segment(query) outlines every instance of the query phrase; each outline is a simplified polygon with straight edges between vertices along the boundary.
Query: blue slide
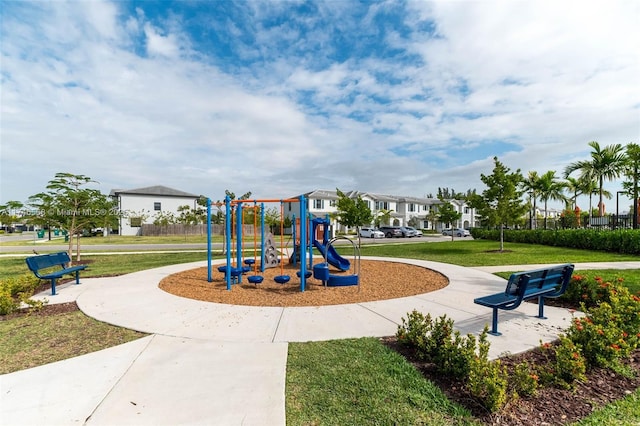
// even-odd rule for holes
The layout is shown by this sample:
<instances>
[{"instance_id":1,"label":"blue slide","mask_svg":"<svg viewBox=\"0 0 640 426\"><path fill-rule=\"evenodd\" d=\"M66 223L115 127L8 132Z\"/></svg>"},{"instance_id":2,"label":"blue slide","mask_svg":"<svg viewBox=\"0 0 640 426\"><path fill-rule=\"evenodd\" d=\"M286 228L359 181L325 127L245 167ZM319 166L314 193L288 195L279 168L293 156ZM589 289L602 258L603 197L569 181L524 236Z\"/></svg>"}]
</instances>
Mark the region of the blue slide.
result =
<instances>
[{"instance_id":1,"label":"blue slide","mask_svg":"<svg viewBox=\"0 0 640 426\"><path fill-rule=\"evenodd\" d=\"M326 258L328 263L342 271L347 271L350 267L350 261L342 257L338 254L333 246L330 246L328 251L326 254ZM314 239L313 242L314 247L318 249L323 255L326 250L326 246L319 241Z\"/></svg>"}]
</instances>

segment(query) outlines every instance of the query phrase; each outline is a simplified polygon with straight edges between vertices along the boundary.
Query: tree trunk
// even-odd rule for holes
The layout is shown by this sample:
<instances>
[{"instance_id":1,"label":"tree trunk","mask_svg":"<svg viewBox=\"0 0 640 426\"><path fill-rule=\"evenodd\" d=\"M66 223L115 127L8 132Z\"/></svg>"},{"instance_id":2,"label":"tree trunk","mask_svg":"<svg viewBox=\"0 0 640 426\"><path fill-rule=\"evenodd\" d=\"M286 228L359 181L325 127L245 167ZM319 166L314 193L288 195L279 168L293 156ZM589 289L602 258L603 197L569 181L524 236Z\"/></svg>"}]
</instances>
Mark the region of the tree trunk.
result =
<instances>
[{"instance_id":1,"label":"tree trunk","mask_svg":"<svg viewBox=\"0 0 640 426\"><path fill-rule=\"evenodd\" d=\"M599 217L603 217L605 212L603 200L603 179L604 178L600 177L599 188L599 202L598 206L599 210Z\"/></svg>"},{"instance_id":2,"label":"tree trunk","mask_svg":"<svg viewBox=\"0 0 640 426\"><path fill-rule=\"evenodd\" d=\"M76 262L79 262L80 260L80 235L79 231L76 235Z\"/></svg>"},{"instance_id":3,"label":"tree trunk","mask_svg":"<svg viewBox=\"0 0 640 426\"><path fill-rule=\"evenodd\" d=\"M544 228L546 231L547 227L547 223L548 205L548 201L549 200L545 199L545 206L544 223Z\"/></svg>"}]
</instances>

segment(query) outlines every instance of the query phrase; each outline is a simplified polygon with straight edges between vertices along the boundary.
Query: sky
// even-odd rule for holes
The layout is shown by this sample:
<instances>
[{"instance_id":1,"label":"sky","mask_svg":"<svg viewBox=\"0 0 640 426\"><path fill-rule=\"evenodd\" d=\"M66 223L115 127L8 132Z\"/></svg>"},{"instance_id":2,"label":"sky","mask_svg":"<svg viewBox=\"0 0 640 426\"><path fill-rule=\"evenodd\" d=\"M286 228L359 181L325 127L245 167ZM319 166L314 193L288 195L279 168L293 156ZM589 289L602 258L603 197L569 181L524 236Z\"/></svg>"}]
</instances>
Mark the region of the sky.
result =
<instances>
[{"instance_id":1,"label":"sky","mask_svg":"<svg viewBox=\"0 0 640 426\"><path fill-rule=\"evenodd\" d=\"M589 158L591 140L603 145L640 143L640 1L572 1L335 1L0 1L1 90L0 95L0 203L25 200L42 191L58 171L92 177L102 192L162 185L219 200L227 189L239 195L251 190L254 198L286 198L319 189L359 190L373 193L420 197L437 194L438 187L482 192L481 174L492 174L494 156L513 171L555 171L560 179L568 163ZM604 187L615 193L619 182Z\"/></svg>"}]
</instances>

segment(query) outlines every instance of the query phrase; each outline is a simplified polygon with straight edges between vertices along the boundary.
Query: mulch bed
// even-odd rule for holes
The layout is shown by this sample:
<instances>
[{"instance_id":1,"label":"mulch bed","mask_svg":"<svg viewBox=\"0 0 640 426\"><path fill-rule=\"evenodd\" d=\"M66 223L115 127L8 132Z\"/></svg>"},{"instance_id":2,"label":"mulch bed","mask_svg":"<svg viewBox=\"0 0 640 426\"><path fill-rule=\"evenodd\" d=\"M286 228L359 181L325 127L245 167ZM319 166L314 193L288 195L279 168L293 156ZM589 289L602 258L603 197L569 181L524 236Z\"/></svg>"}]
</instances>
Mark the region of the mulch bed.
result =
<instances>
[{"instance_id":1,"label":"mulch bed","mask_svg":"<svg viewBox=\"0 0 640 426\"><path fill-rule=\"evenodd\" d=\"M289 265L267 269L263 272L256 272L265 278L261 284L256 285L248 283L247 276L243 277L243 284L233 286L228 290L222 273L218 272L217 266L213 268L213 282L207 282L207 268L199 268L170 275L161 281L159 287L165 291L175 295L199 300L229 304L256 306L318 306L357 303L398 298L431 292L442 288L448 285L448 279L440 273L427 268L394 262L362 260L360 271L360 286L338 287L324 287L321 282L311 277L306 280L305 292L300 292L300 281L296 274L298 266ZM279 284L274 281L274 276L287 275L292 279L286 284ZM351 275L353 271L341 272L330 267L331 274Z\"/></svg>"},{"instance_id":2,"label":"mulch bed","mask_svg":"<svg viewBox=\"0 0 640 426\"><path fill-rule=\"evenodd\" d=\"M586 382L577 384L573 390L550 387L540 388L537 395L513 400L500 412L492 414L483 409L466 390L462 383L437 373L433 364L418 360L413 350L398 343L394 336L381 339L384 344L401 354L421 372L425 378L437 384L450 399L468 408L477 419L488 425L530 426L549 425L563 425L575 422L589 415L596 409L631 394L640 387L640 349L623 363L635 371L635 377L629 378L608 370L598 368L588 372ZM501 358L501 361L511 373L517 365L526 361L531 365L539 365L547 361L539 348L522 353Z\"/></svg>"}]
</instances>

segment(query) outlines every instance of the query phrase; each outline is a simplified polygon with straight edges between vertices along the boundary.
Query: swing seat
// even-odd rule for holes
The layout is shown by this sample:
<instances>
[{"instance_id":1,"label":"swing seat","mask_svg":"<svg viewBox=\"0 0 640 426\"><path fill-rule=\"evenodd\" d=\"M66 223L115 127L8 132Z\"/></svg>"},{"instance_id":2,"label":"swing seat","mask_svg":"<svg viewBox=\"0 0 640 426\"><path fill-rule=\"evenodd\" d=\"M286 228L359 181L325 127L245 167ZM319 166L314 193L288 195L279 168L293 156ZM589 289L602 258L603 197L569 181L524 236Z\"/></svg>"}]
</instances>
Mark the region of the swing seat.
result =
<instances>
[{"instance_id":1,"label":"swing seat","mask_svg":"<svg viewBox=\"0 0 640 426\"><path fill-rule=\"evenodd\" d=\"M274 281L279 284L285 284L290 281L290 276L286 275L282 275L274 277Z\"/></svg>"},{"instance_id":2,"label":"swing seat","mask_svg":"<svg viewBox=\"0 0 640 426\"><path fill-rule=\"evenodd\" d=\"M312 272L310 271L306 271L305 274L305 278L310 278L312 276ZM296 274L300 279L301 275L300 271L297 271Z\"/></svg>"},{"instance_id":3,"label":"swing seat","mask_svg":"<svg viewBox=\"0 0 640 426\"><path fill-rule=\"evenodd\" d=\"M263 282L263 276L255 275L254 276L250 276L248 277L248 281L253 284L259 284Z\"/></svg>"},{"instance_id":4,"label":"swing seat","mask_svg":"<svg viewBox=\"0 0 640 426\"><path fill-rule=\"evenodd\" d=\"M249 266L243 266L242 268L241 266L242 273L245 274L251 271L251 267Z\"/></svg>"},{"instance_id":5,"label":"swing seat","mask_svg":"<svg viewBox=\"0 0 640 426\"><path fill-rule=\"evenodd\" d=\"M244 268L242 268L230 267L230 272L232 277L236 277L240 275L242 273L244 273ZM223 266L218 267L218 271L226 275L226 265L221 265Z\"/></svg>"},{"instance_id":6,"label":"swing seat","mask_svg":"<svg viewBox=\"0 0 640 426\"><path fill-rule=\"evenodd\" d=\"M256 263L255 259L245 259L244 262L247 265L252 265Z\"/></svg>"}]
</instances>

